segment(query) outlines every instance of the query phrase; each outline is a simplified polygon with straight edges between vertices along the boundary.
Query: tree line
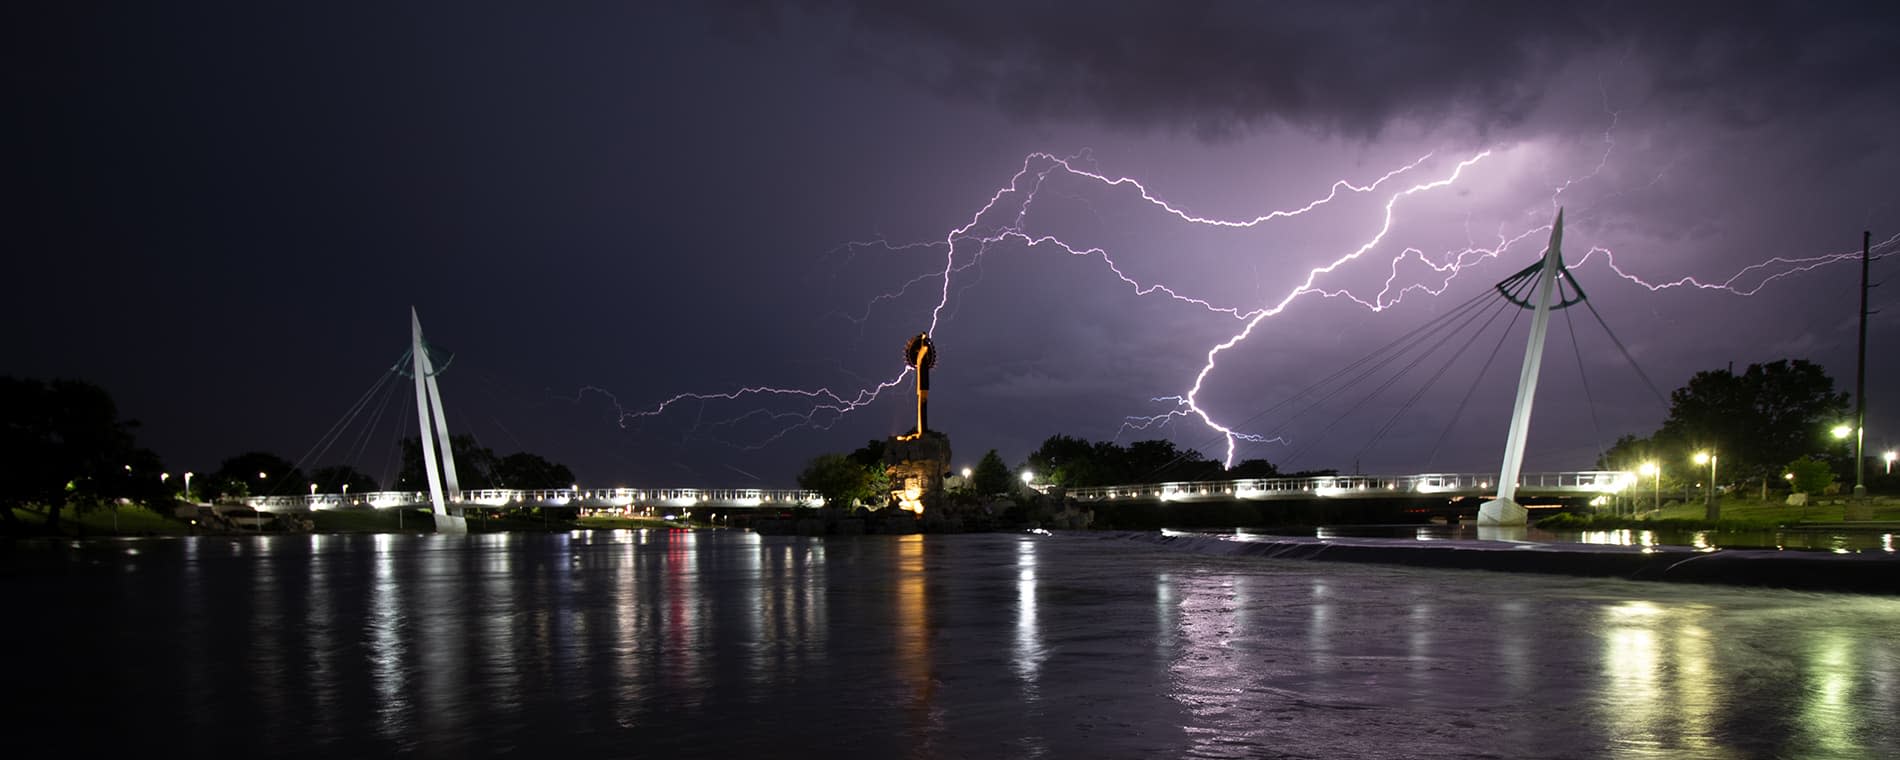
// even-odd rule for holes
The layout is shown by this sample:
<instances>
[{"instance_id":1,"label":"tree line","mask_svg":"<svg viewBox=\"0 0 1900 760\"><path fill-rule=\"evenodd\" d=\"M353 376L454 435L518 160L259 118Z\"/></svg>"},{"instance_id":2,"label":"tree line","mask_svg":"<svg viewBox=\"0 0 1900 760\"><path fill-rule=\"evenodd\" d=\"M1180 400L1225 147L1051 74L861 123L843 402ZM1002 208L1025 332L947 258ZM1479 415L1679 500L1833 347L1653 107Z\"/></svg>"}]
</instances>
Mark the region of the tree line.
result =
<instances>
[{"instance_id":1,"label":"tree line","mask_svg":"<svg viewBox=\"0 0 1900 760\"><path fill-rule=\"evenodd\" d=\"M1671 392L1669 413L1658 429L1647 435L1624 435L1598 459L1598 468L1641 471L1647 463L1659 467L1667 484L1701 483L1708 479L1707 465L1695 461L1698 454L1716 457L1716 479L1720 484L1793 482L1795 491L1820 491L1836 477L1852 478L1853 456L1852 440L1837 437L1833 429L1849 424L1849 394L1834 391L1834 380L1818 365L1807 360L1782 360L1750 365L1739 374L1730 369L1697 372L1684 387Z\"/></svg>"},{"instance_id":2,"label":"tree line","mask_svg":"<svg viewBox=\"0 0 1900 760\"><path fill-rule=\"evenodd\" d=\"M126 501L161 507L166 513L177 499L210 501L259 495L293 495L309 493L311 486L324 493L426 489L419 439L402 439L399 470L388 484L345 463L320 467L307 475L291 461L267 451L247 451L224 460L214 471L192 474L188 486L184 472L169 472L156 453L137 444L138 421L122 418L109 393L95 385L74 379L39 380L0 376L0 527L13 534L24 531L16 509L37 508L45 512L44 531L57 533L64 513ZM508 488L533 489L570 487L575 479L568 467L527 451L500 456L468 435L451 437L460 486L465 489Z\"/></svg>"},{"instance_id":3,"label":"tree line","mask_svg":"<svg viewBox=\"0 0 1900 760\"><path fill-rule=\"evenodd\" d=\"M956 494L982 498L1007 494L1023 483L1022 474L1027 473L1031 482L1073 488L1099 486L1282 477L1312 477L1338 474L1332 469L1283 473L1266 459L1246 459L1229 468L1191 448L1181 448L1172 441L1161 439L1136 441L1125 445L1113 441L1093 442L1060 433L1050 437L1014 468L1009 467L995 449L990 449L952 490ZM823 454L811 460L798 478L799 487L823 494L828 504L883 506L891 487L884 463L885 441L872 440L849 454Z\"/></svg>"}]
</instances>

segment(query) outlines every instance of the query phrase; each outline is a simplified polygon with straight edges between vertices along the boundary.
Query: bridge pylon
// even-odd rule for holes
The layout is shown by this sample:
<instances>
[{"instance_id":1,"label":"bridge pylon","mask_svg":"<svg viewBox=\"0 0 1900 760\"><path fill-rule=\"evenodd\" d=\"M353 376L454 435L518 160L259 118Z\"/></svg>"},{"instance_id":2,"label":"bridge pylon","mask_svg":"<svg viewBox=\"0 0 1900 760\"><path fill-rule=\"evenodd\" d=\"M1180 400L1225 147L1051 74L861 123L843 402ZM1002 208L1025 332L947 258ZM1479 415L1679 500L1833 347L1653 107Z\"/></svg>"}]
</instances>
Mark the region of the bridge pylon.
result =
<instances>
[{"instance_id":1,"label":"bridge pylon","mask_svg":"<svg viewBox=\"0 0 1900 760\"><path fill-rule=\"evenodd\" d=\"M1541 261L1498 284L1499 291L1519 306L1535 309L1529 335L1495 498L1482 504L1478 517L1478 526L1524 526L1527 521L1527 511L1515 499L1550 314L1553 308L1564 308L1584 300L1585 296L1563 265L1561 255L1563 213L1560 207L1555 218L1547 249ZM1532 277L1538 278L1536 302L1534 306L1513 296L1508 288ZM1552 296L1561 278L1575 298L1564 297L1553 307Z\"/></svg>"},{"instance_id":2,"label":"bridge pylon","mask_svg":"<svg viewBox=\"0 0 1900 760\"><path fill-rule=\"evenodd\" d=\"M417 415L420 427L420 438L436 533L467 533L467 523L460 506L450 508L450 499L459 500L461 495L448 431L436 378L438 370L433 364L424 342L418 314L412 305L412 368L416 391Z\"/></svg>"}]
</instances>

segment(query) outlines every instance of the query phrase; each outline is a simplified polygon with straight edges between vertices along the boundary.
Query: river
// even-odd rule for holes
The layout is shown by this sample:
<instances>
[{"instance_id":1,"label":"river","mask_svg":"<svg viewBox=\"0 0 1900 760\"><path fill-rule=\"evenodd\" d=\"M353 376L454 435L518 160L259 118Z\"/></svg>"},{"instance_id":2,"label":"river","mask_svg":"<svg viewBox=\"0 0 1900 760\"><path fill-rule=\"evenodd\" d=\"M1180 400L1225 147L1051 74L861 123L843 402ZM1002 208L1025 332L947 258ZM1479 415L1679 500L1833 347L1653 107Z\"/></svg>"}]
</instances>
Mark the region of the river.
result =
<instances>
[{"instance_id":1,"label":"river","mask_svg":"<svg viewBox=\"0 0 1900 760\"><path fill-rule=\"evenodd\" d=\"M1421 757L1628 758L1867 757L1892 752L1900 735L1900 601L1893 598L1203 555L1121 534L768 538L728 531L581 531L468 536L322 535L9 543L4 556L10 726L52 754L349 757L807 757L812 758Z\"/></svg>"}]
</instances>

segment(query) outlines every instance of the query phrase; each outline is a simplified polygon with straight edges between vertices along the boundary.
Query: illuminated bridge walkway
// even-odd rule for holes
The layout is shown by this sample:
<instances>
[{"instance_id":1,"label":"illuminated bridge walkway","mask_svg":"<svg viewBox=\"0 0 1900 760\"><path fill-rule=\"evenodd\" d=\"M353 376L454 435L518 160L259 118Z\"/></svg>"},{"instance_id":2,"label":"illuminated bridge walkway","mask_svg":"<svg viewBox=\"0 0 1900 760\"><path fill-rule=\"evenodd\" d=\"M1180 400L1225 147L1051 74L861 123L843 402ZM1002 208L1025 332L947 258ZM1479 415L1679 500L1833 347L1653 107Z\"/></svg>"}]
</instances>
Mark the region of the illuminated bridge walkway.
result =
<instances>
[{"instance_id":1,"label":"illuminated bridge walkway","mask_svg":"<svg viewBox=\"0 0 1900 760\"><path fill-rule=\"evenodd\" d=\"M1067 497L1079 502L1118 499L1155 499L1172 502L1207 502L1241 500L1282 500L1414 498L1424 495L1449 499L1494 495L1496 475L1432 473L1402 476L1355 475L1183 482L1067 489ZM470 510L538 507L601 509L778 509L820 506L823 498L816 492L803 490L692 488L660 489L591 489L576 487L564 489L489 489L465 491L451 503ZM379 492L252 497L244 503L261 512L302 512L350 507L392 508L428 506L430 497L426 491L383 491ZM1518 492L1528 496L1571 497L1608 495L1622 492L1636 482L1636 474L1623 471L1528 473L1519 478Z\"/></svg>"},{"instance_id":2,"label":"illuminated bridge walkway","mask_svg":"<svg viewBox=\"0 0 1900 760\"><path fill-rule=\"evenodd\" d=\"M464 491L450 503L468 510L555 507L594 509L636 508L680 509L695 508L718 508L733 509L815 507L822 504L823 498L815 491L768 489L636 489L628 488L590 489L577 487L562 489L484 489ZM392 508L430 506L430 494L426 491L381 491L361 493L252 497L244 500L245 504L261 512L302 512L350 507Z\"/></svg>"},{"instance_id":3,"label":"illuminated bridge walkway","mask_svg":"<svg viewBox=\"0 0 1900 760\"><path fill-rule=\"evenodd\" d=\"M1081 502L1130 498L1180 502L1246 500L1284 500L1414 498L1425 495L1450 499L1469 497L1488 497L1496 495L1496 474L1429 473L1403 476L1347 475L1300 478L1278 478L1074 488L1067 491L1067 497ZM1577 471L1521 474L1516 492L1530 497L1565 497L1604 496L1620 493L1636 483L1636 473L1626 471Z\"/></svg>"}]
</instances>

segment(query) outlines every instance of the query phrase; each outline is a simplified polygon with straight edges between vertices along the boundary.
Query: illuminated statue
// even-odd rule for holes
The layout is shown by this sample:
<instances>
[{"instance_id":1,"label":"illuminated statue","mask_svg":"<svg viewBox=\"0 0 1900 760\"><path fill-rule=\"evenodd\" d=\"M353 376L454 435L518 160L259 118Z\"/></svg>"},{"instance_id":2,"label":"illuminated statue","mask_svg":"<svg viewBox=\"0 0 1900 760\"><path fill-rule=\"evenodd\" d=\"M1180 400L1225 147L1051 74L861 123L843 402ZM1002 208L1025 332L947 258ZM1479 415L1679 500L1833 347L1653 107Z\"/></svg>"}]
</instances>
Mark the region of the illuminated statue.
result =
<instances>
[{"instance_id":1,"label":"illuminated statue","mask_svg":"<svg viewBox=\"0 0 1900 760\"><path fill-rule=\"evenodd\" d=\"M930 372L937 362L937 350L926 332L910 337L904 348L905 362L917 371L916 392L917 402L916 425L912 431L892 438L886 447L885 462L892 489L891 500L901 508L919 514L942 503L943 478L951 456L948 440L943 434L930 430L928 424L928 399L930 387Z\"/></svg>"},{"instance_id":2,"label":"illuminated statue","mask_svg":"<svg viewBox=\"0 0 1900 760\"><path fill-rule=\"evenodd\" d=\"M917 370L916 392L917 400L917 423L915 429L908 436L900 436L900 440L914 440L921 437L928 429L928 413L927 409L930 386L930 371L936 364L937 356L934 346L927 333L921 333L909 339L904 350L904 355L907 365Z\"/></svg>"}]
</instances>

